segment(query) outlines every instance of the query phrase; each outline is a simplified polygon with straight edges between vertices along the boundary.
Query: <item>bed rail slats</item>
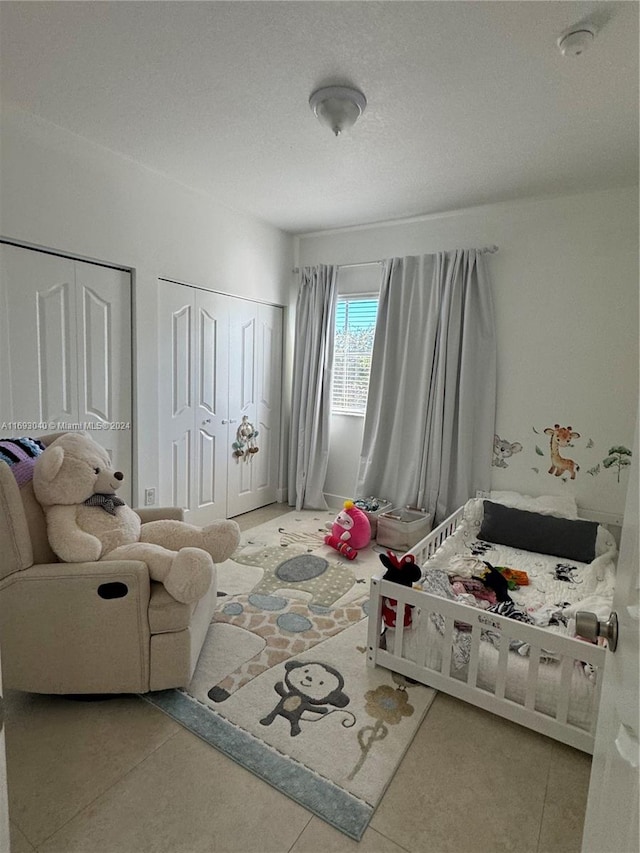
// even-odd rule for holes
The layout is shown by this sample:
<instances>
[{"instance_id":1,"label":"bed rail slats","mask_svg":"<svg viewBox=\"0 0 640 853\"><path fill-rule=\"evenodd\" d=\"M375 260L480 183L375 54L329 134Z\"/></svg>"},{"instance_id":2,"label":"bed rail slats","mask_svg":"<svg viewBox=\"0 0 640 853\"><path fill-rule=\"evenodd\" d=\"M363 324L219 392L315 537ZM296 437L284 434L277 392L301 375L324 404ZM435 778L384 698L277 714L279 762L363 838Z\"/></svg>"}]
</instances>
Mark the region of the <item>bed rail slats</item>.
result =
<instances>
[{"instance_id":1,"label":"bed rail slats","mask_svg":"<svg viewBox=\"0 0 640 853\"><path fill-rule=\"evenodd\" d=\"M427 628L431 618L431 612L423 609L419 615L417 628L418 636L416 660L416 665L423 669L426 665L428 646Z\"/></svg>"},{"instance_id":2,"label":"bed rail slats","mask_svg":"<svg viewBox=\"0 0 640 853\"><path fill-rule=\"evenodd\" d=\"M527 684L525 702L525 707L529 710L534 710L537 688L537 684L540 659L540 653L541 649L537 646L531 645L529 650Z\"/></svg>"},{"instance_id":3,"label":"bed rail slats","mask_svg":"<svg viewBox=\"0 0 640 853\"><path fill-rule=\"evenodd\" d=\"M472 625L472 636L467 678L467 684L471 687L475 687L477 683L479 660L479 651L481 635L481 627L477 624Z\"/></svg>"},{"instance_id":4,"label":"bed rail slats","mask_svg":"<svg viewBox=\"0 0 640 853\"><path fill-rule=\"evenodd\" d=\"M418 564L422 565L429 559L446 539L452 534L462 521L464 516L464 508L461 507L447 519L438 526L424 539L411 549L408 553L414 555Z\"/></svg>"},{"instance_id":5,"label":"bed rail slats","mask_svg":"<svg viewBox=\"0 0 640 853\"><path fill-rule=\"evenodd\" d=\"M441 672L444 676L448 677L450 672L453 637L453 630L454 626L453 619L447 618L445 616L445 626L443 642Z\"/></svg>"},{"instance_id":6,"label":"bed rail slats","mask_svg":"<svg viewBox=\"0 0 640 853\"><path fill-rule=\"evenodd\" d=\"M393 652L396 657L402 657L404 630L404 604L398 602L394 644Z\"/></svg>"},{"instance_id":7,"label":"bed rail slats","mask_svg":"<svg viewBox=\"0 0 640 853\"><path fill-rule=\"evenodd\" d=\"M400 673L587 752L593 752L596 722L605 656L605 648L478 609L415 589L400 586L376 577L371 580L367 662L371 666L380 665ZM569 723L572 681L575 667L593 666L593 685L590 724L585 730ZM509 678L510 644L513 639L530 645L522 702L507 698ZM396 628L389 649L381 648L380 638L383 627L381 612L381 596L397 599L398 622L402 623L405 603L413 607L413 624L405 629L401 624ZM421 565L461 523L464 514L461 508L411 550ZM550 665L559 669L559 682L554 715L536 710L541 669ZM484 644L483 631L495 632L499 638L494 682L491 689L477 685ZM471 638L466 671L455 670L454 653L457 636L456 623L471 627ZM440 618L444 624L444 632L435 632L432 616ZM558 663L545 664L550 652ZM410 645L415 648L412 658L407 655L406 649Z\"/></svg>"},{"instance_id":8,"label":"bed rail slats","mask_svg":"<svg viewBox=\"0 0 640 853\"><path fill-rule=\"evenodd\" d=\"M556 718L561 724L566 724L568 719L571 680L573 669L575 666L575 660L567 656L562 659L561 667L560 686L558 697L558 702L556 712Z\"/></svg>"},{"instance_id":9,"label":"bed rail slats","mask_svg":"<svg viewBox=\"0 0 640 853\"><path fill-rule=\"evenodd\" d=\"M498 700L505 699L505 692L507 672L510 640L509 632L503 631L501 635L501 639L499 651L497 670L495 691L495 695Z\"/></svg>"}]
</instances>

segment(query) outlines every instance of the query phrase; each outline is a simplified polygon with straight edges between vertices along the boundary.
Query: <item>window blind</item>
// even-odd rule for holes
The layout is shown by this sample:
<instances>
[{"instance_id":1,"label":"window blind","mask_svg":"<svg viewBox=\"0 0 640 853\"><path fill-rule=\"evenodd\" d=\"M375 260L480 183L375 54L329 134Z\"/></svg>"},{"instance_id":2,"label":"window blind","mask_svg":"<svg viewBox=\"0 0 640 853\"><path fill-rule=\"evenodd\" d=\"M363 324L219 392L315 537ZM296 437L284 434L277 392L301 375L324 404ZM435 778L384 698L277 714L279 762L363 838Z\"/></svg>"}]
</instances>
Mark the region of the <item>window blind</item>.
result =
<instances>
[{"instance_id":1,"label":"window blind","mask_svg":"<svg viewBox=\"0 0 640 853\"><path fill-rule=\"evenodd\" d=\"M332 397L332 412L365 415L370 372L373 343L378 304L378 298L358 297L339 297L336 309Z\"/></svg>"}]
</instances>

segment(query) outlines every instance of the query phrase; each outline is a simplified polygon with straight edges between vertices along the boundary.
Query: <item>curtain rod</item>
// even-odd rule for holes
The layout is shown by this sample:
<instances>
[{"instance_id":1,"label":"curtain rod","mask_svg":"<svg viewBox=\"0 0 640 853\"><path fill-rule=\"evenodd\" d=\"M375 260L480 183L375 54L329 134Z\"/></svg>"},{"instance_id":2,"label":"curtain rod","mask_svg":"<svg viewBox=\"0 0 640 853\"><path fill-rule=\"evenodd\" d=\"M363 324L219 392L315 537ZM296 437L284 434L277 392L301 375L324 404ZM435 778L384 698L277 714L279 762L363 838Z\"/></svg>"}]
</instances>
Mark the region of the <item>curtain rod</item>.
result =
<instances>
[{"instance_id":1,"label":"curtain rod","mask_svg":"<svg viewBox=\"0 0 640 853\"><path fill-rule=\"evenodd\" d=\"M373 261L355 263L345 264L340 264L336 265L338 269L352 268L357 267L361 267L373 265L379 265L385 262L383 260L377 260ZM296 267L291 271L296 274L301 270L297 267Z\"/></svg>"},{"instance_id":2,"label":"curtain rod","mask_svg":"<svg viewBox=\"0 0 640 853\"><path fill-rule=\"evenodd\" d=\"M343 269L347 268L360 267L372 265L379 265L385 263L386 259L378 260L365 262L345 264L337 264L338 269ZM496 244L476 250L481 254L493 254L499 251L499 248ZM300 270L299 266L292 269L293 274L298 274Z\"/></svg>"}]
</instances>

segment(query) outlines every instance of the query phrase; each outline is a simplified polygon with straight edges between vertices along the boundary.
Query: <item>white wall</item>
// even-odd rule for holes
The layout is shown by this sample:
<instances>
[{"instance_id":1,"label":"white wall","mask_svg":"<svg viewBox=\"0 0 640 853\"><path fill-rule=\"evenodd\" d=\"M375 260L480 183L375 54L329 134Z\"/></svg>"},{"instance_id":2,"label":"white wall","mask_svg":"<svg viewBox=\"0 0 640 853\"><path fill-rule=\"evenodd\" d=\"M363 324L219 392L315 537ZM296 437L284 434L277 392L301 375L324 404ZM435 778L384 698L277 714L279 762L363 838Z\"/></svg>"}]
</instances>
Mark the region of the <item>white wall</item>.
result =
<instances>
[{"instance_id":1,"label":"white wall","mask_svg":"<svg viewBox=\"0 0 640 853\"><path fill-rule=\"evenodd\" d=\"M294 238L254 218L221 206L211 199L92 143L18 110L4 108L1 123L0 230L1 237L89 259L131 268L134 274L136 379L135 419L139 490L158 484L157 457L157 394L156 281L161 276L226 293L284 305L289 304Z\"/></svg>"},{"instance_id":2,"label":"white wall","mask_svg":"<svg viewBox=\"0 0 640 853\"><path fill-rule=\"evenodd\" d=\"M624 471L618 484L616 470L601 465L612 445L632 446L638 395L638 189L634 187L555 198L498 204L409 220L300 236L297 257L301 265L320 263L347 264L462 247L499 246L499 253L488 257L495 303L498 345L498 389L496 431L501 438L522 444L523 450L507 460L507 468L492 467L492 487L536 494L573 493L582 507L618 515L623 510L628 474ZM359 452L358 428L337 423L332 435L327 492L351 497L355 486L354 458ZM574 482L549 475L549 438L541 432L557 423L570 426L581 435L563 454L581 465Z\"/></svg>"}]
</instances>

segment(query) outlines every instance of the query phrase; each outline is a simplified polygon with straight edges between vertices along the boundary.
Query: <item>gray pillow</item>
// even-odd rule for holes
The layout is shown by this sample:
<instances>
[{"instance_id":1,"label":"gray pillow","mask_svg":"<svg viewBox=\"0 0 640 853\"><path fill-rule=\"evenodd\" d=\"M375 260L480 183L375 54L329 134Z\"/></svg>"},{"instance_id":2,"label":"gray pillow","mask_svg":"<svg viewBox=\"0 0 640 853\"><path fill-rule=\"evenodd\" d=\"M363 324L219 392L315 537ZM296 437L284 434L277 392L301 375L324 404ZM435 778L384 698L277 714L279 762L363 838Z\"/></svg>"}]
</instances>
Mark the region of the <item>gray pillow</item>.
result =
<instances>
[{"instance_id":1,"label":"gray pillow","mask_svg":"<svg viewBox=\"0 0 640 853\"><path fill-rule=\"evenodd\" d=\"M478 535L478 539L538 553L551 555L588 563L595 559L595 548L598 524L590 521L566 519L513 508L485 500L483 521Z\"/></svg>"}]
</instances>

